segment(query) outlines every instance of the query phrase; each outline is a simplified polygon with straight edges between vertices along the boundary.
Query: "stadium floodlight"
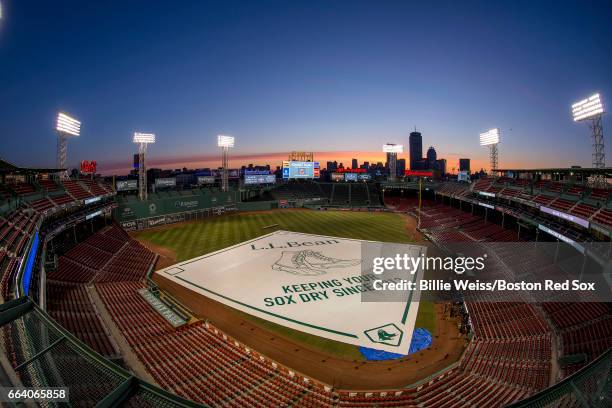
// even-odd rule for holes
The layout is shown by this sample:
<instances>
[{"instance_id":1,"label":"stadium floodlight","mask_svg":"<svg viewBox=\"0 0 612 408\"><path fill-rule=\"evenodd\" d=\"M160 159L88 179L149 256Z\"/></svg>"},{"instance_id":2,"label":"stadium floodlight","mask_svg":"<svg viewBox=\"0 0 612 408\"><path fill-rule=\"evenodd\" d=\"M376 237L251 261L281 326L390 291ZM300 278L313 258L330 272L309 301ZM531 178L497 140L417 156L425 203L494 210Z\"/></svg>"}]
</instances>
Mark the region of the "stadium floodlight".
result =
<instances>
[{"instance_id":1,"label":"stadium floodlight","mask_svg":"<svg viewBox=\"0 0 612 408\"><path fill-rule=\"evenodd\" d=\"M151 143L155 143L155 134L149 133L147 133L135 132L133 136L133 142L136 143L144 143L146 144Z\"/></svg>"},{"instance_id":2,"label":"stadium floodlight","mask_svg":"<svg viewBox=\"0 0 612 408\"><path fill-rule=\"evenodd\" d=\"M73 136L79 136L80 132L81 122L61 112L57 116L56 129L58 132Z\"/></svg>"},{"instance_id":3,"label":"stadium floodlight","mask_svg":"<svg viewBox=\"0 0 612 408\"><path fill-rule=\"evenodd\" d=\"M147 195L148 191L147 187L146 164L145 166L146 154L148 144L153 144L156 140L155 134L150 133L134 132L133 137L133 142L139 145L138 174L139 172L139 198L143 201L147 200Z\"/></svg>"},{"instance_id":4,"label":"stadium floodlight","mask_svg":"<svg viewBox=\"0 0 612 408\"><path fill-rule=\"evenodd\" d=\"M601 101L600 95L597 93L572 105L572 113L574 121L581 121L592 118L596 116L601 115L604 111L603 105Z\"/></svg>"},{"instance_id":5,"label":"stadium floodlight","mask_svg":"<svg viewBox=\"0 0 612 408\"><path fill-rule=\"evenodd\" d=\"M383 152L388 153L403 153L403 145L394 144L390 143L386 143L388 144L383 145Z\"/></svg>"},{"instance_id":6,"label":"stadium floodlight","mask_svg":"<svg viewBox=\"0 0 612 408\"><path fill-rule=\"evenodd\" d=\"M596 169L601 169L605 168L605 155L602 120L602 116L605 111L599 92L572 105L572 114L574 122L588 121L591 132L593 153L592 154L592 166ZM606 179L604 174L596 174L589 179L590 183L593 187L606 188Z\"/></svg>"},{"instance_id":7,"label":"stadium floodlight","mask_svg":"<svg viewBox=\"0 0 612 408\"><path fill-rule=\"evenodd\" d=\"M217 143L218 147L225 147L230 148L234 147L234 137L232 136L222 135L218 135L217 138Z\"/></svg>"},{"instance_id":8,"label":"stadium floodlight","mask_svg":"<svg viewBox=\"0 0 612 408\"><path fill-rule=\"evenodd\" d=\"M486 146L494 144L498 144L500 140L500 130L497 128L493 128L495 129L491 129L486 132L480 134L480 145L482 146Z\"/></svg>"},{"instance_id":9,"label":"stadium floodlight","mask_svg":"<svg viewBox=\"0 0 612 408\"><path fill-rule=\"evenodd\" d=\"M57 169L64 169L58 173L60 178L68 178L67 165L67 149L68 137L75 136L80 136L81 122L62 112L59 112L56 119L55 128L57 135L57 146L56 165Z\"/></svg>"},{"instance_id":10,"label":"stadium floodlight","mask_svg":"<svg viewBox=\"0 0 612 408\"><path fill-rule=\"evenodd\" d=\"M490 152L490 166L491 174L498 166L498 145L500 141L500 128L494 128L480 134L480 146L489 146Z\"/></svg>"}]
</instances>

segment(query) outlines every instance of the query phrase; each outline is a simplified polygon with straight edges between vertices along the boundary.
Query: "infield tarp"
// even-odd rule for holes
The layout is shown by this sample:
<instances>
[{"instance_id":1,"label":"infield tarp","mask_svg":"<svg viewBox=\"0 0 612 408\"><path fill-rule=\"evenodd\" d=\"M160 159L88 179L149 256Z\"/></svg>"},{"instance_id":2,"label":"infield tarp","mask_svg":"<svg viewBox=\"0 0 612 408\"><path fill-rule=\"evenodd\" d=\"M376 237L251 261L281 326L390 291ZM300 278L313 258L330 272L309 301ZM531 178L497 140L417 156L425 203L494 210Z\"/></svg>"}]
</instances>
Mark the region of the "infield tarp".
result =
<instances>
[{"instance_id":1,"label":"infield tarp","mask_svg":"<svg viewBox=\"0 0 612 408\"><path fill-rule=\"evenodd\" d=\"M341 342L402 354L408 353L418 309L418 297L411 294L401 302L363 302L361 295L364 291L372 290L372 281L376 276L362 275L361 258L361 248L364 241L283 231L278 231L249 241L168 267L156 273L195 292L242 311L287 327ZM415 254L425 250L422 246L402 245L403 250ZM423 276L420 269L414 276L415 281Z\"/></svg>"}]
</instances>

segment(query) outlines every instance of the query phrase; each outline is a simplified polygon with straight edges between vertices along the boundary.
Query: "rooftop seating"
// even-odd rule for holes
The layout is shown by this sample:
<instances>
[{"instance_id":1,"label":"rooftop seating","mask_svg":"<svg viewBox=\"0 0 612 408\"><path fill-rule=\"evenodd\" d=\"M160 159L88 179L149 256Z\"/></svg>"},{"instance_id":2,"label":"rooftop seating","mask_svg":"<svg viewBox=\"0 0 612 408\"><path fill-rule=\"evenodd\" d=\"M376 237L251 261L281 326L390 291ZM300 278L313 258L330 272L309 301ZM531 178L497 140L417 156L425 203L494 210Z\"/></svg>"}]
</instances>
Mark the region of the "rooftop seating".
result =
<instances>
[{"instance_id":1,"label":"rooftop seating","mask_svg":"<svg viewBox=\"0 0 612 408\"><path fill-rule=\"evenodd\" d=\"M54 191L59 190L59 186L54 181L50 180L45 180L41 179L36 182L41 186L43 190L48 191Z\"/></svg>"},{"instance_id":2,"label":"rooftop seating","mask_svg":"<svg viewBox=\"0 0 612 408\"><path fill-rule=\"evenodd\" d=\"M10 188L18 195L22 196L30 194L35 192L36 191L33 185L29 183L13 183L15 184L10 184Z\"/></svg>"},{"instance_id":3,"label":"rooftop seating","mask_svg":"<svg viewBox=\"0 0 612 408\"><path fill-rule=\"evenodd\" d=\"M93 196L81 186L79 182L72 180L63 180L63 184L67 192L73 197L78 200L87 199Z\"/></svg>"}]
</instances>

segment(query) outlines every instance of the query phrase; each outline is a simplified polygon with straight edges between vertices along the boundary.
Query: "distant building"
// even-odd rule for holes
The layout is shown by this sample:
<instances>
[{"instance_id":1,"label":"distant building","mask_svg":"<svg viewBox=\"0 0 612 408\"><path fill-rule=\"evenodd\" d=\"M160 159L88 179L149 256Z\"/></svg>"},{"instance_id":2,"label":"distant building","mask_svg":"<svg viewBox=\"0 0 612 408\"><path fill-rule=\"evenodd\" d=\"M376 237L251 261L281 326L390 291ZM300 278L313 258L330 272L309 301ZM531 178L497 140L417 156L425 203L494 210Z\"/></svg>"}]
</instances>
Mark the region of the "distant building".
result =
<instances>
[{"instance_id":1,"label":"distant building","mask_svg":"<svg viewBox=\"0 0 612 408\"><path fill-rule=\"evenodd\" d=\"M357 169L358 167L358 163L357 159L353 158L352 160L352 164L351 168L353 169Z\"/></svg>"},{"instance_id":2,"label":"distant building","mask_svg":"<svg viewBox=\"0 0 612 408\"><path fill-rule=\"evenodd\" d=\"M397 177L397 153L393 152L387 152L386 155L387 155L387 159L386 164L385 166L388 171L389 179L393 179Z\"/></svg>"},{"instance_id":3,"label":"distant building","mask_svg":"<svg viewBox=\"0 0 612 408\"><path fill-rule=\"evenodd\" d=\"M439 159L435 161L434 171L435 170L441 175L439 176L444 176L446 173L446 168L447 164L446 159Z\"/></svg>"},{"instance_id":4,"label":"distant building","mask_svg":"<svg viewBox=\"0 0 612 408\"><path fill-rule=\"evenodd\" d=\"M398 159L396 165L396 173L398 177L404 177L406 168L406 159L402 158L403 159Z\"/></svg>"},{"instance_id":5,"label":"distant building","mask_svg":"<svg viewBox=\"0 0 612 408\"><path fill-rule=\"evenodd\" d=\"M467 171L469 175L470 171L470 159L468 158L460 158L459 161L459 171Z\"/></svg>"},{"instance_id":6,"label":"distant building","mask_svg":"<svg viewBox=\"0 0 612 408\"><path fill-rule=\"evenodd\" d=\"M428 165L428 169L435 169L435 166L437 158L437 154L435 148L432 146L430 146L427 152L426 158L427 158Z\"/></svg>"},{"instance_id":7,"label":"distant building","mask_svg":"<svg viewBox=\"0 0 612 408\"><path fill-rule=\"evenodd\" d=\"M417 162L421 161L423 156L422 143L422 136L420 132L415 131L410 133L409 138L409 147L410 169L415 170L419 170Z\"/></svg>"}]
</instances>

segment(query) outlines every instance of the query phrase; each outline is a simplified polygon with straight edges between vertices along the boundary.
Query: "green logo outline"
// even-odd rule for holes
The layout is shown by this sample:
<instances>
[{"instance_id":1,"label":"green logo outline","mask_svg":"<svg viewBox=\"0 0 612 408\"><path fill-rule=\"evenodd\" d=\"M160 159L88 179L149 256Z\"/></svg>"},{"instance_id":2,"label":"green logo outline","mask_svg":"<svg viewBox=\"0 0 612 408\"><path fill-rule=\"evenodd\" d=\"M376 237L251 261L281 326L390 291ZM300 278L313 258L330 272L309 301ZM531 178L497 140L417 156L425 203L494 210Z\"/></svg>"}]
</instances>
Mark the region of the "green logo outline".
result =
<instances>
[{"instance_id":1,"label":"green logo outline","mask_svg":"<svg viewBox=\"0 0 612 408\"><path fill-rule=\"evenodd\" d=\"M398 326L393 323L390 323L364 331L364 333L371 342L376 343L388 345L388 346L399 347L401 343L404 334L402 330ZM398 331L400 335L397 340L397 344L393 344L388 342L390 340L380 339L382 333L377 332L379 338L377 339L373 338L370 334L370 332L376 331L380 330L390 326L394 327ZM383 329L382 334L387 334Z\"/></svg>"}]
</instances>

